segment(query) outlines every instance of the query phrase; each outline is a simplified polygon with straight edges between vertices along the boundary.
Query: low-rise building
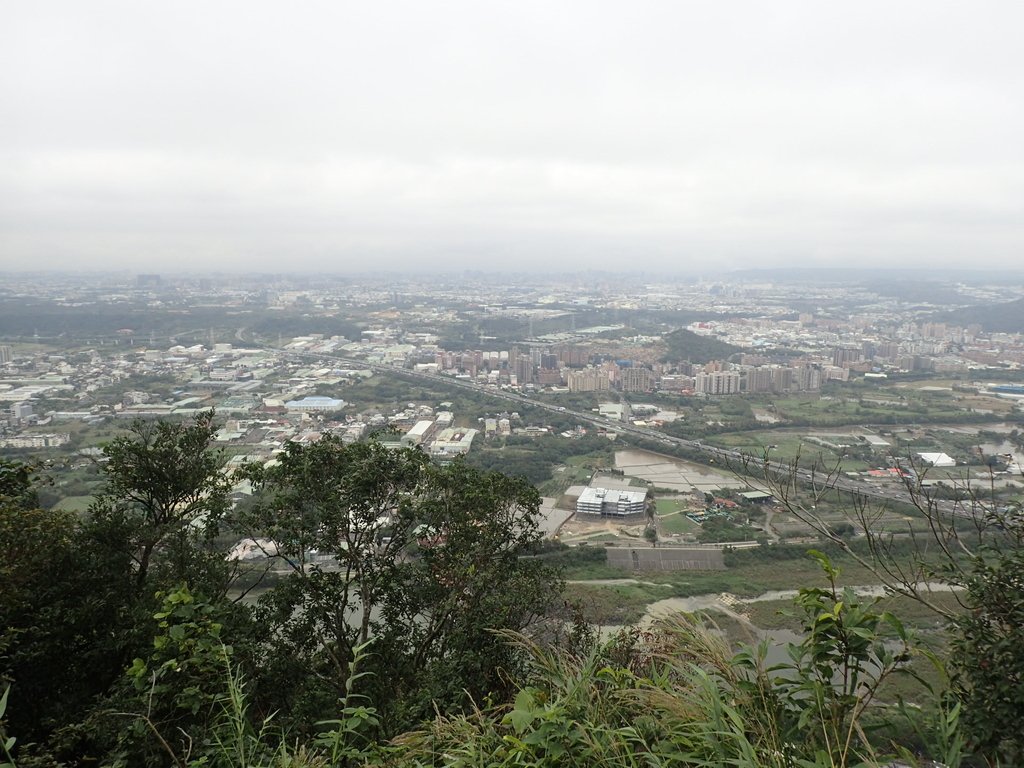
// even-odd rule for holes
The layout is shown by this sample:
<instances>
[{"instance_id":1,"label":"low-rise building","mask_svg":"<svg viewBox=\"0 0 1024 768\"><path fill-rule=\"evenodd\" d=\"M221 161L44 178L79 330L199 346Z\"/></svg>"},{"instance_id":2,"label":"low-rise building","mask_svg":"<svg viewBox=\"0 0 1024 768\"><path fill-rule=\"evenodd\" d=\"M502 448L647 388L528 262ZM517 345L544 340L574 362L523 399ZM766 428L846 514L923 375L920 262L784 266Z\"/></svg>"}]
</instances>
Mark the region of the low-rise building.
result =
<instances>
[{"instance_id":1,"label":"low-rise building","mask_svg":"<svg viewBox=\"0 0 1024 768\"><path fill-rule=\"evenodd\" d=\"M21 448L36 448L57 447L67 444L70 440L70 433L57 433L55 434L35 434L23 435L0 439L0 447Z\"/></svg>"},{"instance_id":2,"label":"low-rise building","mask_svg":"<svg viewBox=\"0 0 1024 768\"><path fill-rule=\"evenodd\" d=\"M429 450L430 454L438 458L452 457L468 453L474 439L479 431L475 429L460 429L448 428L440 432L430 446Z\"/></svg>"},{"instance_id":3,"label":"low-rise building","mask_svg":"<svg viewBox=\"0 0 1024 768\"><path fill-rule=\"evenodd\" d=\"M293 400L285 402L285 406L289 411L308 412L328 412L342 409L345 404L344 400L321 396L307 396L300 400Z\"/></svg>"},{"instance_id":4,"label":"low-rise building","mask_svg":"<svg viewBox=\"0 0 1024 768\"><path fill-rule=\"evenodd\" d=\"M401 441L403 445L411 447L420 445L426 438L434 426L434 421L430 420L419 420L402 436Z\"/></svg>"}]
</instances>

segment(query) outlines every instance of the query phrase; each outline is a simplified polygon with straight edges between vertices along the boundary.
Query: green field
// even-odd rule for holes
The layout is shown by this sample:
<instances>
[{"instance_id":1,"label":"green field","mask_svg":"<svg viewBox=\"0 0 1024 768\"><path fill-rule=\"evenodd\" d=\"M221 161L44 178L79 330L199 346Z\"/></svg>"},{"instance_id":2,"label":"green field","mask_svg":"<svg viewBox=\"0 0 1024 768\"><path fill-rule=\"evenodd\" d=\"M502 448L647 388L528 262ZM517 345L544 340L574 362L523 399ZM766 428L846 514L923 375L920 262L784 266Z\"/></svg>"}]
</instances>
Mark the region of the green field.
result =
<instances>
[{"instance_id":1,"label":"green field","mask_svg":"<svg viewBox=\"0 0 1024 768\"><path fill-rule=\"evenodd\" d=\"M689 519L681 512L662 516L659 514L658 524L666 533L673 534L679 534L694 533L700 530L700 526Z\"/></svg>"},{"instance_id":2,"label":"green field","mask_svg":"<svg viewBox=\"0 0 1024 768\"><path fill-rule=\"evenodd\" d=\"M618 569L601 564L592 564L566 567L564 575L568 580L635 578L671 585L672 589L657 597L682 597L723 592L729 592L741 597L753 597L771 590L794 589L806 586L827 586L827 581L819 565L808 556L793 559L757 561L719 571L694 571L648 572L639 575L630 570ZM878 577L848 557L838 557L834 560L840 569L839 584L866 585L879 583ZM599 542L599 537L590 541Z\"/></svg>"},{"instance_id":3,"label":"green field","mask_svg":"<svg viewBox=\"0 0 1024 768\"><path fill-rule=\"evenodd\" d=\"M672 595L672 588L648 584L626 585L593 585L572 583L566 585L563 597L569 604L578 603L587 621L600 625L627 625L636 623L641 619L650 603Z\"/></svg>"},{"instance_id":4,"label":"green field","mask_svg":"<svg viewBox=\"0 0 1024 768\"><path fill-rule=\"evenodd\" d=\"M656 512L659 517L674 514L682 510L685 505L682 500L674 499L656 499Z\"/></svg>"},{"instance_id":5,"label":"green field","mask_svg":"<svg viewBox=\"0 0 1024 768\"><path fill-rule=\"evenodd\" d=\"M669 534L679 534L694 533L700 530L700 526L687 518L685 514L690 505L685 499L656 499L656 513L658 517L658 525L663 532Z\"/></svg>"},{"instance_id":6,"label":"green field","mask_svg":"<svg viewBox=\"0 0 1024 768\"><path fill-rule=\"evenodd\" d=\"M718 572L661 572L637 574L629 571L593 565L567 569L566 578L582 580L568 585L567 599L580 599L588 620L602 624L627 623L638 620L650 603L669 597L685 597L726 592L742 597L755 597L767 591L827 586L827 581L819 565L809 557L782 561L752 563ZM799 629L799 621L778 611L792 608L791 600L752 602L743 606L753 624L763 629ZM936 616L914 601L893 597L880 601L880 609L894 611L911 626L929 630L936 628ZM880 582L877 576L847 558L834 559L840 567L839 584L854 586L873 585ZM636 578L637 584L588 584L586 580ZM955 602L955 596L941 594L936 598L944 604Z\"/></svg>"},{"instance_id":7,"label":"green field","mask_svg":"<svg viewBox=\"0 0 1024 768\"><path fill-rule=\"evenodd\" d=\"M939 630L943 627L943 620L935 612L913 599L898 594L879 599L875 610L892 612L908 628L928 632ZM763 629L787 629L795 631L800 629L801 623L791 600L753 602L745 604L743 611L754 625ZM928 598L944 609L956 611L962 610L956 594L948 592L935 592ZM872 598L861 598L866 602L870 602Z\"/></svg>"},{"instance_id":8,"label":"green field","mask_svg":"<svg viewBox=\"0 0 1024 768\"><path fill-rule=\"evenodd\" d=\"M87 510L89 505L93 500L93 496L71 496L61 499L54 507L54 509L79 513Z\"/></svg>"}]
</instances>

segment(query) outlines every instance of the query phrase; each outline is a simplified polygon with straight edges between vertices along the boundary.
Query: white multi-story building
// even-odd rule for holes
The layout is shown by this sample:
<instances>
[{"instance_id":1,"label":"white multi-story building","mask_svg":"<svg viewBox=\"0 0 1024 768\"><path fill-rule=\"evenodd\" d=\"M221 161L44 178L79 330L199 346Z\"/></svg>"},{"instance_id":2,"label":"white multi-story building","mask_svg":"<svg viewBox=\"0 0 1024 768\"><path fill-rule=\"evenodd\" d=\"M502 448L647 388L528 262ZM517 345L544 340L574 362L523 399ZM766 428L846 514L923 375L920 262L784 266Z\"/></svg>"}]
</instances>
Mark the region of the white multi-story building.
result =
<instances>
[{"instance_id":1,"label":"white multi-story building","mask_svg":"<svg viewBox=\"0 0 1024 768\"><path fill-rule=\"evenodd\" d=\"M621 517L644 513L646 506L646 491L612 490L601 488L588 487L582 492L577 501L576 513L606 516Z\"/></svg>"},{"instance_id":2,"label":"white multi-story building","mask_svg":"<svg viewBox=\"0 0 1024 768\"><path fill-rule=\"evenodd\" d=\"M610 388L610 380L606 371L593 368L587 368L579 371L570 371L567 376L567 382L570 392L581 392L608 391Z\"/></svg>"},{"instance_id":3,"label":"white multi-story building","mask_svg":"<svg viewBox=\"0 0 1024 768\"><path fill-rule=\"evenodd\" d=\"M738 393L740 389L741 377L739 372L733 371L717 371L709 373L705 372L698 373L695 377L695 389L697 393L713 395Z\"/></svg>"},{"instance_id":4,"label":"white multi-story building","mask_svg":"<svg viewBox=\"0 0 1024 768\"><path fill-rule=\"evenodd\" d=\"M11 406L11 415L14 419L19 420L25 419L33 414L33 409L31 403L26 401L15 403Z\"/></svg>"},{"instance_id":5,"label":"white multi-story building","mask_svg":"<svg viewBox=\"0 0 1024 768\"><path fill-rule=\"evenodd\" d=\"M621 389L625 392L641 392L645 393L653 390L656 380L655 374L650 369L642 367L632 367L623 369L620 374Z\"/></svg>"}]
</instances>

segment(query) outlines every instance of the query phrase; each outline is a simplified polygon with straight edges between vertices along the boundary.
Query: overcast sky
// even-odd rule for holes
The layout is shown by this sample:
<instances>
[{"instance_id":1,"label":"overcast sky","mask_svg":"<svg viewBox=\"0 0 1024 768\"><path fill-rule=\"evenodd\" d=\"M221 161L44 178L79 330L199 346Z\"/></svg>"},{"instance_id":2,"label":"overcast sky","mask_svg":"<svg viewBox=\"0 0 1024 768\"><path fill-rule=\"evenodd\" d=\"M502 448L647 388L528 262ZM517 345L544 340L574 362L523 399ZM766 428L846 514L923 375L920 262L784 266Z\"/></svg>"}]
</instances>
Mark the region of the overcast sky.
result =
<instances>
[{"instance_id":1,"label":"overcast sky","mask_svg":"<svg viewBox=\"0 0 1024 768\"><path fill-rule=\"evenodd\" d=\"M346 2L11 0L0 9L0 269L88 267L142 271L242 269L355 271L372 268L599 269L681 270L803 264L1020 266L1024 257L1024 2L763 2L600 1Z\"/></svg>"}]
</instances>

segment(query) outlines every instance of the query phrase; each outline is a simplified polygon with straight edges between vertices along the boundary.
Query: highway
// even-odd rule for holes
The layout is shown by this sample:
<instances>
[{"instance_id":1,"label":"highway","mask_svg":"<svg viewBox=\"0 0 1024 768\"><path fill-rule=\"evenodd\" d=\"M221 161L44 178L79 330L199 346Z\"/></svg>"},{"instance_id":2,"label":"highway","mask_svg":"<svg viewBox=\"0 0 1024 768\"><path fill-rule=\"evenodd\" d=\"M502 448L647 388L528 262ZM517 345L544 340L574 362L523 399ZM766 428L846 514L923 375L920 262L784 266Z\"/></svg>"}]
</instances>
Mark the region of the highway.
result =
<instances>
[{"instance_id":1,"label":"highway","mask_svg":"<svg viewBox=\"0 0 1024 768\"><path fill-rule=\"evenodd\" d=\"M282 357L300 360L332 360L347 367L372 370L377 373L461 388L498 400L542 409L555 413L572 416L580 421L616 432L686 449L706 456L710 463L719 462L727 469L763 480L766 473L770 472L784 478L790 476L817 489L831 488L880 502L894 502L915 503L907 489L895 487L874 487L863 482L819 469L796 468L788 462L772 462L763 455L754 455L706 444L701 441L675 437L653 429L633 425L598 416L593 413L569 409L515 392L484 386L451 377L385 365L323 353L277 350ZM939 510L945 514L967 517L972 516L969 507L953 502L937 502Z\"/></svg>"}]
</instances>

